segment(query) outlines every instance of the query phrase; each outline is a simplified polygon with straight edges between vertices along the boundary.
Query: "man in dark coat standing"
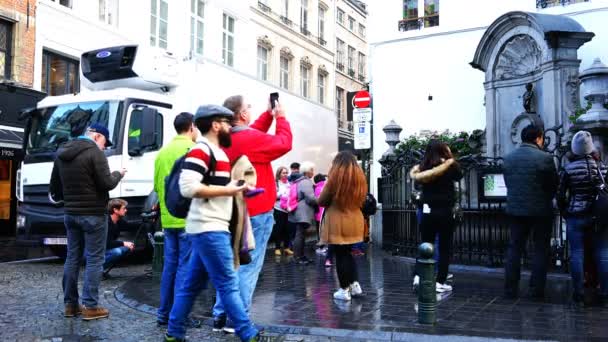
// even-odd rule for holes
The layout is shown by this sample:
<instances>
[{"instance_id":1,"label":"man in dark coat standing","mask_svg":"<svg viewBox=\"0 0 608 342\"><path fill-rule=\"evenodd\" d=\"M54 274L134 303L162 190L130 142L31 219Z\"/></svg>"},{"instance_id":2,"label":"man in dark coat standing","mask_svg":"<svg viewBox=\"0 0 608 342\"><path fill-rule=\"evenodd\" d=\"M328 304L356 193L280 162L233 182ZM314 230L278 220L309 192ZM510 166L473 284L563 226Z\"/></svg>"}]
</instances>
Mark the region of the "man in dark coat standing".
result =
<instances>
[{"instance_id":1,"label":"man in dark coat standing","mask_svg":"<svg viewBox=\"0 0 608 342\"><path fill-rule=\"evenodd\" d=\"M534 125L529 125L522 130L521 135L522 143L518 148L504 158L504 177L507 189L507 198L506 211L511 221L511 234L505 269L505 298L518 298L522 250L525 246L529 234L532 233L534 247L532 265L532 276L530 282L530 296L539 299L543 299L549 260L550 242L554 212L553 207L553 200L557 188L558 178L554 161L552 155L542 150L544 142L544 133L541 128Z\"/></svg>"},{"instance_id":2,"label":"man in dark coat standing","mask_svg":"<svg viewBox=\"0 0 608 342\"><path fill-rule=\"evenodd\" d=\"M65 215L64 219L67 237L67 252L62 283L64 293L65 317L72 317L82 314L83 320L91 320L108 317L109 313L108 309L99 306L99 287L103 269L108 223L106 214L109 192L117 186L124 175L126 170L110 172L108 161L103 151L106 148L112 146L108 129L99 123L94 123L79 137L64 144L59 150L53 167L49 188L50 198L63 200ZM82 293L82 306L79 305L78 282L79 269L83 256L87 260Z\"/></svg>"}]
</instances>

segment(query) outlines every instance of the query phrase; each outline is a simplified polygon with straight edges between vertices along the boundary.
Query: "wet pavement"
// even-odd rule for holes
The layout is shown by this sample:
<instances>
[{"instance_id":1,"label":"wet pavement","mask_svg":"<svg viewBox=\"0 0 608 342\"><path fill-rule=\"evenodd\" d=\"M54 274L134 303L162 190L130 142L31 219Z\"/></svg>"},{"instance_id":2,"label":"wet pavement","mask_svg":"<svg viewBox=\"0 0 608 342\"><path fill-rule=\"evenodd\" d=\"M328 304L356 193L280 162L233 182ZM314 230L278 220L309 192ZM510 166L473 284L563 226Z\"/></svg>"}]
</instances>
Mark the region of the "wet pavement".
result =
<instances>
[{"instance_id":1,"label":"wet pavement","mask_svg":"<svg viewBox=\"0 0 608 342\"><path fill-rule=\"evenodd\" d=\"M349 304L333 300L332 295L338 285L334 267L328 269L321 263L322 259L312 254L317 263L308 266L294 265L290 258L267 255L263 271L255 293L251 314L256 323L266 326L268 331L308 335L315 335L372 340L411 340L414 334L451 335L451 340L466 336L493 338L572 341L608 341L608 309L596 307L580 309L570 306L570 288L568 275L551 275L548 281L547 298L542 302L529 299L525 290L529 277L523 274L521 283L522 297L516 300L502 300L502 274L500 270L486 269L452 268L454 292L439 298L437 326L425 326L417 323L416 297L411 288L412 262L404 259L387 255L377 249L358 259L360 282L365 294L363 298L354 298ZM154 315L159 299L159 282L149 276L139 276L127 281L115 291L116 300L139 311ZM214 294L211 289L201 292L192 314L199 317L210 317Z\"/></svg>"}]
</instances>

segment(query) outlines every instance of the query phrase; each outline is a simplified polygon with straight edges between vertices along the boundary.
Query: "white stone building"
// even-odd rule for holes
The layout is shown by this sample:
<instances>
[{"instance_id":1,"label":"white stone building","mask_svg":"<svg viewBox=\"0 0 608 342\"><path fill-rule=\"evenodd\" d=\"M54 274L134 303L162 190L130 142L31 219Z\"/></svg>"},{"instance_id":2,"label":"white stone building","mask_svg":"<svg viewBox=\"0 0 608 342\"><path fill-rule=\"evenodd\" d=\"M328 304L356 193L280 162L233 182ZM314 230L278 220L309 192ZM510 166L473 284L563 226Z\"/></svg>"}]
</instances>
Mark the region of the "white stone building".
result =
<instances>
[{"instance_id":1,"label":"white stone building","mask_svg":"<svg viewBox=\"0 0 608 342\"><path fill-rule=\"evenodd\" d=\"M580 23L586 31L594 32L596 36L577 51L581 70L588 68L597 56L608 62L608 55L605 48L608 44L608 27L605 23L608 18L608 1L584 1L580 0L554 1L513 0L509 1L489 0L386 0L369 2L368 11L370 54L370 89L374 98L374 161L379 160L387 148L382 128L393 119L403 128L401 138L425 130L436 130L467 131L486 128L486 112L484 94L484 72L471 67L476 49L487 27L503 14L513 11L566 15ZM380 166L375 162L373 172L373 180L380 175Z\"/></svg>"},{"instance_id":2,"label":"white stone building","mask_svg":"<svg viewBox=\"0 0 608 342\"><path fill-rule=\"evenodd\" d=\"M319 18L333 18L334 3L314 0L290 1L269 0L263 1L246 0L232 1L208 0L175 1L163 0L99 0L95 1L51 0L39 0L34 84L36 89L55 95L81 91L78 80L80 54L85 51L123 44L139 44L141 49L164 50L175 58L179 66L179 86L170 93L176 97L183 110L193 111L201 103L221 103L230 95L243 94L251 105L253 113L261 113L266 107L269 93L278 91L294 132L294 149L275 165L287 165L293 161L311 160L317 164L319 171L326 172L337 149L337 122L333 107L334 86L333 51L333 25L321 25Z\"/></svg>"}]
</instances>

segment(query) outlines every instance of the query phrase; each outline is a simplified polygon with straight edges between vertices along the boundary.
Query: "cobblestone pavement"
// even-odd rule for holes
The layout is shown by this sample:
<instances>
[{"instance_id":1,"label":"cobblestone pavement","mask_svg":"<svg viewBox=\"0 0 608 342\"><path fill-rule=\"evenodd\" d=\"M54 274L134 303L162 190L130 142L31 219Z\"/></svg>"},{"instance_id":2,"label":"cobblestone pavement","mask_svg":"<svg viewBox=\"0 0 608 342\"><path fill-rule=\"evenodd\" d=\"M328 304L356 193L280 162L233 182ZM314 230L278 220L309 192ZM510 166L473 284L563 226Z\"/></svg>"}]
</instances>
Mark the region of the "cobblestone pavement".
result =
<instances>
[{"instance_id":1,"label":"cobblestone pavement","mask_svg":"<svg viewBox=\"0 0 608 342\"><path fill-rule=\"evenodd\" d=\"M253 320L266 326L270 333L286 333L288 341L324 342L331 341L349 342L387 340L414 341L469 341L494 340L498 337L523 339L604 341L608 339L608 310L592 309L577 312L568 308L563 297L568 290L567 282L552 279L554 289L548 302L540 304L524 300L505 302L496 297L497 276L489 274L477 275L455 272L455 294L443 299L439 306L439 325L433 328L423 327L415 323L414 299L409 288L411 266L401 260L373 254L360 259L362 285L368 296L358 302L354 301L350 307L342 307L329 299L335 285L333 271L324 269L321 265L297 266L284 259L268 257L252 310ZM156 327L152 307L158 295L158 285L147 275L150 265L131 265L115 268L112 272L113 278L102 282L100 303L110 309L110 319L85 322L78 318L64 318L61 287L62 265L59 261L43 261L13 264L0 264L0 341L161 341L164 331ZM200 329L189 329L188 334L189 341L238 341L234 337L212 332L208 325ZM208 316L211 295L203 293L194 312L199 317ZM146 296L137 299L132 296L138 291Z\"/></svg>"}]
</instances>

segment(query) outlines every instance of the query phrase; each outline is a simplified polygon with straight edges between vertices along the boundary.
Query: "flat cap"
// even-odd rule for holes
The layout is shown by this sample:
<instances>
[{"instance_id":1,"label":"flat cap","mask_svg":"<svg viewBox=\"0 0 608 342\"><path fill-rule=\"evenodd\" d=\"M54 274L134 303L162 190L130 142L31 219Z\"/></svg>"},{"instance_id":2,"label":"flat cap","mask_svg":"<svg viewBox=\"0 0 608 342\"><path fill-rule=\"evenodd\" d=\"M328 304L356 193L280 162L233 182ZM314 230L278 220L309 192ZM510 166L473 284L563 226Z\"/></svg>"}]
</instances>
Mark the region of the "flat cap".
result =
<instances>
[{"instance_id":1,"label":"flat cap","mask_svg":"<svg viewBox=\"0 0 608 342\"><path fill-rule=\"evenodd\" d=\"M207 118L216 116L225 117L232 119L235 114L229 109L220 105L203 105L199 106L194 116L194 120L201 118Z\"/></svg>"}]
</instances>

